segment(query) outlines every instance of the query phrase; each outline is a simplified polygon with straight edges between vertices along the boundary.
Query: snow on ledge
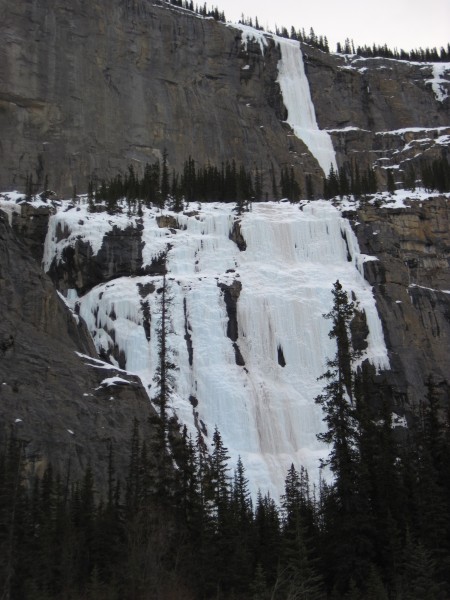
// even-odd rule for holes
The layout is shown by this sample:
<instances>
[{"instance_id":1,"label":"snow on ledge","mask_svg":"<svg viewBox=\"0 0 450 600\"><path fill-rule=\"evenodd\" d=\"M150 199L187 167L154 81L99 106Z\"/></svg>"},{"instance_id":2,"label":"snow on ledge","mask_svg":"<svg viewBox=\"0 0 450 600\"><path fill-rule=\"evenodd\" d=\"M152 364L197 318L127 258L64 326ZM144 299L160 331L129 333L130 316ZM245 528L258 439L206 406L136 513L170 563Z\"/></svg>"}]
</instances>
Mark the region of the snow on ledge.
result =
<instances>
[{"instance_id":1,"label":"snow on ledge","mask_svg":"<svg viewBox=\"0 0 450 600\"><path fill-rule=\"evenodd\" d=\"M77 351L74 353L81 358L91 362L85 362L84 365L97 369L102 369L118 371L131 376L136 377L134 373L120 368L114 365L93 357ZM89 364L94 363L96 364Z\"/></svg>"},{"instance_id":2,"label":"snow on ledge","mask_svg":"<svg viewBox=\"0 0 450 600\"><path fill-rule=\"evenodd\" d=\"M108 378L105 378L96 389L96 391L100 389L103 389L108 387L115 386L131 385L133 384L129 381L120 377L116 376Z\"/></svg>"},{"instance_id":3,"label":"snow on ledge","mask_svg":"<svg viewBox=\"0 0 450 600\"><path fill-rule=\"evenodd\" d=\"M450 294L450 290L442 290L419 285L420 284L410 284L408 287L408 289L412 288L416 288L425 290L433 292L438 293Z\"/></svg>"},{"instance_id":4,"label":"snow on ledge","mask_svg":"<svg viewBox=\"0 0 450 600\"><path fill-rule=\"evenodd\" d=\"M402 135L408 133L420 133L439 132L444 131L450 128L450 125L446 126L442 126L433 128L413 127L403 128L395 130L375 132L375 135Z\"/></svg>"}]
</instances>

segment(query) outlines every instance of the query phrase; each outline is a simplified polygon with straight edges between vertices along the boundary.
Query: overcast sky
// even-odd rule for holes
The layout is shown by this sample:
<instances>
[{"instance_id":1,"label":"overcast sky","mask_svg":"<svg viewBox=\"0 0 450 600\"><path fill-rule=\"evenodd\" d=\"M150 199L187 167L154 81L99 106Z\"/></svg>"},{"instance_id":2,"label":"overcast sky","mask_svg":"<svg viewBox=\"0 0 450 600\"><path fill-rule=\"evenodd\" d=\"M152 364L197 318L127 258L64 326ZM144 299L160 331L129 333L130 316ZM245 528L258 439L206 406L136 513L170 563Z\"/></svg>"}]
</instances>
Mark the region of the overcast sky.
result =
<instances>
[{"instance_id":1,"label":"overcast sky","mask_svg":"<svg viewBox=\"0 0 450 600\"><path fill-rule=\"evenodd\" d=\"M408 50L420 47L446 46L450 39L450 0L372 0L368 2L361 0L218 0L207 3L225 11L226 20L238 21L242 14L253 19L257 15L260 24L273 30L276 23L280 27L285 26L289 31L292 24L297 29L304 27L307 33L312 26L317 34L327 36L331 49L335 51L336 41L344 41L346 37L354 40L355 45L387 43L389 47Z\"/></svg>"}]
</instances>

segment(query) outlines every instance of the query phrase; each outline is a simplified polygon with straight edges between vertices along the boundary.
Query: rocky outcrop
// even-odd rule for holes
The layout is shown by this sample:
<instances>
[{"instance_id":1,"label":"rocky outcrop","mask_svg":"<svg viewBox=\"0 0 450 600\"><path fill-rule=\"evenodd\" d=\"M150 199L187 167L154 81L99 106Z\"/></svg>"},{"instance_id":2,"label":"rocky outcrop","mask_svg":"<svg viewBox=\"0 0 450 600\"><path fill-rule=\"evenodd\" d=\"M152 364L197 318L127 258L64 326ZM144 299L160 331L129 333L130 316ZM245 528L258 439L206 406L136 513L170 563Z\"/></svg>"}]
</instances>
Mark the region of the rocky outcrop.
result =
<instances>
[{"instance_id":1,"label":"rocky outcrop","mask_svg":"<svg viewBox=\"0 0 450 600\"><path fill-rule=\"evenodd\" d=\"M118 472L124 474L128 461L127 450L134 418L138 419L146 436L152 436L147 417L153 414L148 398L138 379L98 360L92 341L82 321L71 314L55 290L51 281L29 255L28 250L16 237L9 226L5 213L0 211L0 438L4 438L12 433L25 442L28 471L41 473L50 459L58 472L66 474L70 464L71 477L77 479L89 461L100 486L106 480L108 455L110 442L115 450L115 460Z\"/></svg>"},{"instance_id":2,"label":"rocky outcrop","mask_svg":"<svg viewBox=\"0 0 450 600\"><path fill-rule=\"evenodd\" d=\"M4 42L0 49L0 129L2 133L0 165L0 190L10 186L23 187L28 174L42 187L46 178L54 189L63 194L86 190L88 178L99 179L125 172L131 163L140 174L146 162L161 158L166 147L170 166L180 171L189 154L199 163L220 165L228 159L265 173L264 190L271 194L272 172L278 177L281 167L292 165L304 191L306 173L312 176L316 193L321 189L322 170L303 142L294 136L285 122L287 115L277 80L280 48L269 35L263 56L258 41L243 43L241 30L163 3L150 0L71 2L69 7L63 0L21 3L7 0L0 27ZM363 166L384 157L383 140L376 133L408 127L434 128L449 125L449 98L439 101L430 82L433 67L382 59L360 59L331 55L303 45L304 61L319 128L331 130L339 164L355 156ZM403 146L401 138L391 140L396 150Z\"/></svg>"},{"instance_id":3,"label":"rocky outcrop","mask_svg":"<svg viewBox=\"0 0 450 600\"><path fill-rule=\"evenodd\" d=\"M219 288L222 290L228 318L227 329L227 336L233 343L233 347L235 354L235 361L238 366L245 366L245 361L241 353L238 343L239 334L237 316L237 303L243 286L239 280L235 280L229 285L222 282L218 283Z\"/></svg>"},{"instance_id":4,"label":"rocky outcrop","mask_svg":"<svg viewBox=\"0 0 450 600\"><path fill-rule=\"evenodd\" d=\"M363 131L376 132L396 130L404 128L429 128L443 126L448 126L449 100L439 101L429 81L434 78L432 64L416 63L379 58L363 58L355 56L330 55L309 47L305 52L305 68L310 85L312 97L320 127L326 129L354 127ZM448 82L443 81L442 86L449 88Z\"/></svg>"},{"instance_id":5,"label":"rocky outcrop","mask_svg":"<svg viewBox=\"0 0 450 600\"><path fill-rule=\"evenodd\" d=\"M24 202L20 204L19 212L12 213L12 227L14 231L21 240L27 247L32 257L40 264L43 257L45 239L47 234L49 217L54 211L52 205L46 206L34 206L32 203Z\"/></svg>"},{"instance_id":6,"label":"rocky outcrop","mask_svg":"<svg viewBox=\"0 0 450 600\"><path fill-rule=\"evenodd\" d=\"M396 179L401 181L403 167L412 165L418 168L420 161L440 158L449 144L450 102L448 77L443 79L437 87L432 65L379 58L363 58L355 56L328 55L314 48L305 51L305 69L310 85L313 102L320 127L328 130L332 138L339 165L356 160L361 170L369 166L376 168L379 185L384 185L386 181L385 169L389 167L400 168Z\"/></svg>"},{"instance_id":7,"label":"rocky outcrop","mask_svg":"<svg viewBox=\"0 0 450 600\"><path fill-rule=\"evenodd\" d=\"M237 245L240 251L245 251L247 246L245 239L242 234L239 220L235 220L229 235L230 239Z\"/></svg>"},{"instance_id":8,"label":"rocky outcrop","mask_svg":"<svg viewBox=\"0 0 450 600\"><path fill-rule=\"evenodd\" d=\"M364 263L366 277L373 287L389 353L392 370L390 381L398 396L416 402L424 398L426 381L430 375L440 391L442 397L448 401L450 394L450 383L448 366L450 342L450 208L447 197L429 199L422 203L412 203L409 207L396 209L378 208L367 204L356 213L354 227L362 251L379 259Z\"/></svg>"},{"instance_id":9,"label":"rocky outcrop","mask_svg":"<svg viewBox=\"0 0 450 600\"><path fill-rule=\"evenodd\" d=\"M162 274L165 270L164 256L156 257L149 265L143 266L142 251L144 244L142 240L142 227L138 222L135 227L131 225L123 229L114 225L110 231L104 236L100 250L94 254L90 243L78 238L73 245L67 245L62 252L62 260L53 260L48 273L58 289L64 293L69 289L75 289L80 296L100 283L124 276L132 276L150 274ZM57 234L60 240L68 236L70 232L58 230Z\"/></svg>"}]
</instances>

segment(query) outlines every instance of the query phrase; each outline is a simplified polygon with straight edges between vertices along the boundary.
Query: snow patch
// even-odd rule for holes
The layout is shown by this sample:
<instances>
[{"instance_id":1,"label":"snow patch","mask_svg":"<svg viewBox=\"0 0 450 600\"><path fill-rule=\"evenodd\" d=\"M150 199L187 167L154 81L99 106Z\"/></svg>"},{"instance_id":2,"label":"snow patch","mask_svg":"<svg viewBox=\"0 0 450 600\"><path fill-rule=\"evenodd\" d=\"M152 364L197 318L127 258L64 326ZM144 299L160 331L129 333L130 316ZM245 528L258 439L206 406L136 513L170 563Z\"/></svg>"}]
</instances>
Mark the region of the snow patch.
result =
<instances>
[{"instance_id":1,"label":"snow patch","mask_svg":"<svg viewBox=\"0 0 450 600\"><path fill-rule=\"evenodd\" d=\"M402 428L406 428L408 427L406 418L405 416L401 416L393 412L391 416L391 427L394 428L400 427Z\"/></svg>"},{"instance_id":2,"label":"snow patch","mask_svg":"<svg viewBox=\"0 0 450 600\"><path fill-rule=\"evenodd\" d=\"M115 376L115 377L108 378L104 379L96 389L97 390L113 386L120 385L130 385L129 381L120 377Z\"/></svg>"}]
</instances>

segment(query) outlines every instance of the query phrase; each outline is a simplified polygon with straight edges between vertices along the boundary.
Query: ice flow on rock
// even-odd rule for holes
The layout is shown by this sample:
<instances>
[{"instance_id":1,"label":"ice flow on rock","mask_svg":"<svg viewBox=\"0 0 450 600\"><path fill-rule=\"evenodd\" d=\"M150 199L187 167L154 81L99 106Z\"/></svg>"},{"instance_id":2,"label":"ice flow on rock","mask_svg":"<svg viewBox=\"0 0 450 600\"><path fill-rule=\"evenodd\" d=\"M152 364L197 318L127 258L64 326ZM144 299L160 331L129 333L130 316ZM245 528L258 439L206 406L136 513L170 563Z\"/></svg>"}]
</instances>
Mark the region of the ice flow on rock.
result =
<instances>
[{"instance_id":1,"label":"ice flow on rock","mask_svg":"<svg viewBox=\"0 0 450 600\"><path fill-rule=\"evenodd\" d=\"M316 380L325 370L326 360L335 354L334 342L328 338L330 323L322 316L332 308L332 285L338 278L348 292L353 291L366 316L370 331L366 356L379 368L388 367L387 352L371 289L357 269L366 257L360 255L355 237L348 223L332 205L322 200L301 207L275 203L259 203L241 216L240 229L248 247L242 252L229 237L236 217L230 204L204 204L197 213L173 214L181 228L171 230L158 227L156 210L144 209L142 238L144 260L149 263L164 249L168 249L167 260L171 328L168 343L176 365L172 409L194 434L199 427L209 441L217 424L234 464L241 455L254 494L260 489L278 498L282 492L286 472L291 463L308 468L312 480L317 480L319 460L327 454L327 448L316 440L316 434L323 430L321 408L313 401L324 385ZM152 398L157 357L157 328L161 277L144 276L140 277L122 277L97 286L79 299L73 292L68 296L79 303L79 311L90 329L98 351L127 370L139 375ZM68 211L54 214L50 232L58 226L71 233L63 240L47 240L46 261L61 257L63 244L73 245L80 236L98 250L99 239L113 224L106 212L79 217L81 212ZM227 307L227 292L233 288L235 304ZM230 318L236 321L230 338Z\"/></svg>"}]
</instances>

